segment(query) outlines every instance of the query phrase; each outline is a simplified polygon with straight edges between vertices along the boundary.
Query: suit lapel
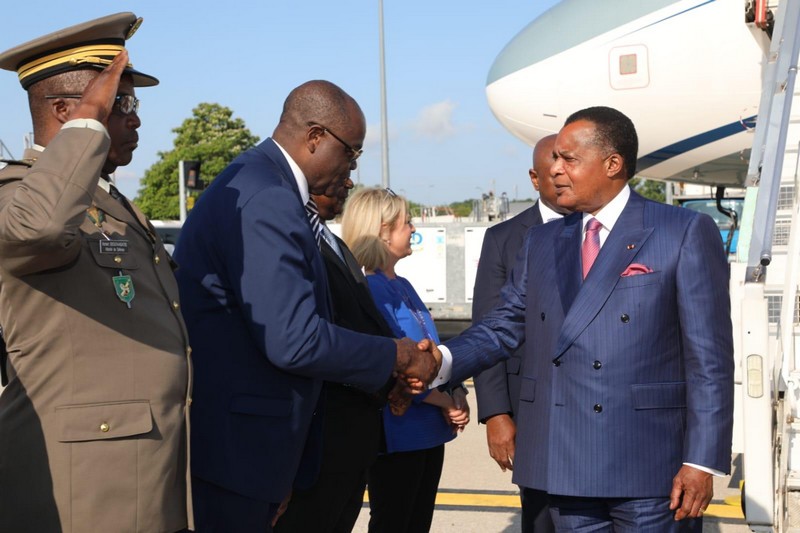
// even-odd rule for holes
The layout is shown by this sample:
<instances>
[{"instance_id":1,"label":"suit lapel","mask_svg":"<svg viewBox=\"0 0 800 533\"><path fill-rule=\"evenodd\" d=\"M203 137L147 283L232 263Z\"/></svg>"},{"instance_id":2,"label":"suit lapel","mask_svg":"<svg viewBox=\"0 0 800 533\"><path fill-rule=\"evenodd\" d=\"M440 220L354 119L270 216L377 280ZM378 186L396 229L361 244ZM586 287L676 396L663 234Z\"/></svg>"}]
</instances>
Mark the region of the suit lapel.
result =
<instances>
[{"instance_id":1,"label":"suit lapel","mask_svg":"<svg viewBox=\"0 0 800 533\"><path fill-rule=\"evenodd\" d=\"M337 241L341 252L345 259L346 265L354 280L360 285L368 289L368 283L355 257L343 241L338 237L334 235L334 237Z\"/></svg>"},{"instance_id":2,"label":"suit lapel","mask_svg":"<svg viewBox=\"0 0 800 533\"><path fill-rule=\"evenodd\" d=\"M564 320L555 355L559 358L601 310L620 278L621 274L634 259L653 231L652 227L647 228L643 227L643 214L645 202L642 197L632 192L631 197L602 247L592 268L574 298ZM579 253L580 245L575 243L574 239L569 240L575 246L571 254L576 270L580 266ZM582 214L578 214L578 242L580 239Z\"/></svg>"},{"instance_id":3,"label":"suit lapel","mask_svg":"<svg viewBox=\"0 0 800 533\"><path fill-rule=\"evenodd\" d=\"M256 147L256 150L278 167L283 181L285 185L293 190L304 213L303 217L313 240L313 231L307 217L305 215L305 206L298 187L297 181L285 156L274 140L272 138L268 138ZM329 319L332 313L331 299L326 272L321 253L319 253L312 260L312 269L315 273L316 280L325 294L325 302L327 305L322 306L322 301L318 299L319 308L325 308L324 318ZM320 249L314 248L319 252L326 246L323 238ZM335 252L329 251L335 256ZM316 296L321 297L320 293Z\"/></svg>"},{"instance_id":4,"label":"suit lapel","mask_svg":"<svg viewBox=\"0 0 800 533\"><path fill-rule=\"evenodd\" d=\"M321 241L321 250L323 257L333 264L336 268L349 277L349 272L346 265L342 261L333 249L324 238Z\"/></svg>"},{"instance_id":5,"label":"suit lapel","mask_svg":"<svg viewBox=\"0 0 800 533\"><path fill-rule=\"evenodd\" d=\"M257 146L256 149L279 168L283 183L295 193L297 200L303 211L305 223L307 224L309 232L313 237L313 230L307 216L305 216L306 208L293 172L286 157L283 152L272 138L268 138ZM315 260L314 269L321 269L324 275L325 267L320 256L319 261ZM326 285L325 291L327 291L327 280L323 277L321 282ZM329 250L335 255L334 250ZM325 239L322 239L323 244Z\"/></svg>"},{"instance_id":6,"label":"suit lapel","mask_svg":"<svg viewBox=\"0 0 800 533\"><path fill-rule=\"evenodd\" d=\"M564 218L564 227L554 242L556 258L556 278L564 314L567 315L581 287L581 266L579 254L582 224L582 213L574 213Z\"/></svg>"},{"instance_id":7,"label":"suit lapel","mask_svg":"<svg viewBox=\"0 0 800 533\"><path fill-rule=\"evenodd\" d=\"M260 151L280 169L283 179L291 188L296 193L299 203L303 204L296 180L290 166L283 153L273 139L269 138L255 148Z\"/></svg>"},{"instance_id":8,"label":"suit lapel","mask_svg":"<svg viewBox=\"0 0 800 533\"><path fill-rule=\"evenodd\" d=\"M342 261L331 247L323 239L322 246L322 252L327 261L331 262L341 273L357 300L365 315L369 317L383 330L389 328L376 320L380 313L376 308L372 298L368 283L355 258L346 246L343 241L334 235L338 243L346 264Z\"/></svg>"},{"instance_id":9,"label":"suit lapel","mask_svg":"<svg viewBox=\"0 0 800 533\"><path fill-rule=\"evenodd\" d=\"M539 199L531 208L530 208L517 215L520 225L524 228L523 235L531 226L539 225L543 222L539 208Z\"/></svg>"}]
</instances>

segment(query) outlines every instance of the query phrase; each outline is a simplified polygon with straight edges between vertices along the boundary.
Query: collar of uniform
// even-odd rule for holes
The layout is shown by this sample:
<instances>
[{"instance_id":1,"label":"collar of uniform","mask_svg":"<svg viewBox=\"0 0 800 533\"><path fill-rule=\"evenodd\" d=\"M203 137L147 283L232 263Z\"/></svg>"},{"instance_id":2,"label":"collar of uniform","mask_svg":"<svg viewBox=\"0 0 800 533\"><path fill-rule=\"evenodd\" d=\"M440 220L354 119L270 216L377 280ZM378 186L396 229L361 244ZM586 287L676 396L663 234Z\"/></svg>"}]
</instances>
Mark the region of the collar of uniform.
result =
<instances>
[{"instance_id":1,"label":"collar of uniform","mask_svg":"<svg viewBox=\"0 0 800 533\"><path fill-rule=\"evenodd\" d=\"M98 187L99 187L105 191L105 192L110 194L110 183L106 177L103 176L102 175L98 181Z\"/></svg>"},{"instance_id":2,"label":"collar of uniform","mask_svg":"<svg viewBox=\"0 0 800 533\"><path fill-rule=\"evenodd\" d=\"M273 139L271 139L280 150L286 159L293 173L293 176L297 183L303 204L305 206L310 197L306 177L300 168L294 160L289 154L278 142Z\"/></svg>"}]
</instances>

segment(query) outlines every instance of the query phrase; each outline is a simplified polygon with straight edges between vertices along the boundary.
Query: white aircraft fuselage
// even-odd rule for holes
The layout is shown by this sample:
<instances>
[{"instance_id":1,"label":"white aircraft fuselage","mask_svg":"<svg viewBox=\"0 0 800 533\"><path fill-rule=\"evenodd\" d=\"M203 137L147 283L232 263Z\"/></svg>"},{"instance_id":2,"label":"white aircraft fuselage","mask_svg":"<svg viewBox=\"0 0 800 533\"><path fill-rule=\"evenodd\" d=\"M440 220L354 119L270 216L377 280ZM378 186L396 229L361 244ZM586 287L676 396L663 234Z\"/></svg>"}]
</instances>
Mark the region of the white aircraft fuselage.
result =
<instances>
[{"instance_id":1,"label":"white aircraft fuselage","mask_svg":"<svg viewBox=\"0 0 800 533\"><path fill-rule=\"evenodd\" d=\"M617 108L632 119L640 137L637 175L648 178L667 179L713 185L742 186L745 176L762 86L762 67L770 43L765 31L745 22L744 0L563 0L524 28L499 54L488 75L486 92L490 108L504 127L531 146L544 136L558 131L572 112L598 104Z\"/></svg>"}]
</instances>

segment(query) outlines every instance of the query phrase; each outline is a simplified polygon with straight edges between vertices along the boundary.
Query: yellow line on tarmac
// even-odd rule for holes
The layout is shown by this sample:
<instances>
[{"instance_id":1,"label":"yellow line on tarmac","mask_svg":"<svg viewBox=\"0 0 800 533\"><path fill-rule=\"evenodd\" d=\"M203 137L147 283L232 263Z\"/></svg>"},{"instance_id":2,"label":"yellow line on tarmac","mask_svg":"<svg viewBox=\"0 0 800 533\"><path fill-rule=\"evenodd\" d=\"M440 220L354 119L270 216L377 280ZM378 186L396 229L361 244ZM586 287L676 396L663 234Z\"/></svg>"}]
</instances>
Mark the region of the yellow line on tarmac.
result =
<instances>
[{"instance_id":1,"label":"yellow line on tarmac","mask_svg":"<svg viewBox=\"0 0 800 533\"><path fill-rule=\"evenodd\" d=\"M436 498L436 506L443 506L477 507L496 508L520 508L520 500L518 494L498 494L471 492L449 492L438 492ZM364 499L365 504L369 501L368 497L368 493L365 492Z\"/></svg>"},{"instance_id":2,"label":"yellow line on tarmac","mask_svg":"<svg viewBox=\"0 0 800 533\"><path fill-rule=\"evenodd\" d=\"M740 519L745 519L740 506L729 505L725 504L710 504L707 510L704 514L705 516L721 518Z\"/></svg>"},{"instance_id":3,"label":"yellow line on tarmac","mask_svg":"<svg viewBox=\"0 0 800 533\"><path fill-rule=\"evenodd\" d=\"M468 492L449 492L437 492L436 506L476 507L516 509L520 507L520 500L518 494L499 494ZM738 505L710 504L704 515L710 517L733 519L744 519L741 509ZM369 502L368 497L365 492L364 503Z\"/></svg>"},{"instance_id":4,"label":"yellow line on tarmac","mask_svg":"<svg viewBox=\"0 0 800 533\"><path fill-rule=\"evenodd\" d=\"M519 495L515 494L464 493L444 492L438 492L436 499L436 505L451 506L514 508L520 508L520 503Z\"/></svg>"}]
</instances>

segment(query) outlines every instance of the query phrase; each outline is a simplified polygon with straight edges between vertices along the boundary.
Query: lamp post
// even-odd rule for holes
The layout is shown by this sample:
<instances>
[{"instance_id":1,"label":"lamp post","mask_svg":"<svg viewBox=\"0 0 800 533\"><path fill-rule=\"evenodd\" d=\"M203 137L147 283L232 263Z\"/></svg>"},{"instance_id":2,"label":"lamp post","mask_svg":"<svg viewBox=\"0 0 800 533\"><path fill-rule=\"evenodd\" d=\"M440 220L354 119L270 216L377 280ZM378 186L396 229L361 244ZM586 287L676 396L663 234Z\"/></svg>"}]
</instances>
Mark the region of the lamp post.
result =
<instances>
[{"instance_id":1,"label":"lamp post","mask_svg":"<svg viewBox=\"0 0 800 533\"><path fill-rule=\"evenodd\" d=\"M181 223L185 222L187 216L186 197L185 179L184 172L184 162L182 159L179 163L179 219Z\"/></svg>"},{"instance_id":2,"label":"lamp post","mask_svg":"<svg viewBox=\"0 0 800 533\"><path fill-rule=\"evenodd\" d=\"M383 0L379 0L379 49L380 57L379 61L380 67L380 78L381 82L380 86L381 94L381 125L382 185L385 189L390 186L389 169L388 138L388 131L386 93L386 86L385 63L384 40L383 7Z\"/></svg>"}]
</instances>

